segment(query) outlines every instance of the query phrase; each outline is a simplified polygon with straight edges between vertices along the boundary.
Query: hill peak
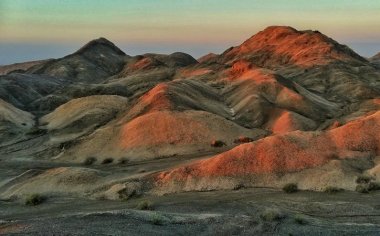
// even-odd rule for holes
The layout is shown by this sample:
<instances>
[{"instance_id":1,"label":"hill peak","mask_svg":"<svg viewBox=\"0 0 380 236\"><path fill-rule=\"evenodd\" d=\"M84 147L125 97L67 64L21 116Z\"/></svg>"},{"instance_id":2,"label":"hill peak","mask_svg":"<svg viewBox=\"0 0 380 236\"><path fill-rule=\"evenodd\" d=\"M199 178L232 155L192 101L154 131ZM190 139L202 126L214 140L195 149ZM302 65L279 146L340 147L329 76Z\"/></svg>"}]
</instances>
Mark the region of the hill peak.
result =
<instances>
[{"instance_id":1,"label":"hill peak","mask_svg":"<svg viewBox=\"0 0 380 236\"><path fill-rule=\"evenodd\" d=\"M257 65L262 66L295 65L305 67L316 65L322 65L336 60L343 61L357 61L366 62L366 60L344 45L342 45L318 31L314 31L310 30L300 31L288 26L270 26L251 37L240 45L226 51L222 54L224 62L246 59Z\"/></svg>"},{"instance_id":2,"label":"hill peak","mask_svg":"<svg viewBox=\"0 0 380 236\"><path fill-rule=\"evenodd\" d=\"M295 28L288 26L270 26L266 27L263 31L260 32L271 33L293 33L298 32Z\"/></svg>"},{"instance_id":3,"label":"hill peak","mask_svg":"<svg viewBox=\"0 0 380 236\"><path fill-rule=\"evenodd\" d=\"M88 51L92 51L97 49L99 47L104 47L109 49L119 55L126 55L125 53L116 46L112 42L107 39L103 37L100 37L100 38L92 40L80 48L76 53L77 54L82 54Z\"/></svg>"}]
</instances>

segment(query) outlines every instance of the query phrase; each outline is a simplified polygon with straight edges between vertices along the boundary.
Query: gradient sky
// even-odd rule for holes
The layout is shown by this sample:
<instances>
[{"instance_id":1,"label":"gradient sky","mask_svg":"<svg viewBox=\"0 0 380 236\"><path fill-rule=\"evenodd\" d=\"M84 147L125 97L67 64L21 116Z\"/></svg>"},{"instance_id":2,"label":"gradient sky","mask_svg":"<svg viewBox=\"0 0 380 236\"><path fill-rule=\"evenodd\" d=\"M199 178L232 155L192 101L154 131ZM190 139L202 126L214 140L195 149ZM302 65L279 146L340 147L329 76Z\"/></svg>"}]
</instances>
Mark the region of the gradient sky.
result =
<instances>
[{"instance_id":1,"label":"gradient sky","mask_svg":"<svg viewBox=\"0 0 380 236\"><path fill-rule=\"evenodd\" d=\"M30 60L64 56L74 51L90 40L99 37L105 37L112 41L129 55L141 54L146 52L169 53L176 51L182 51L198 57L209 52L219 53L231 46L239 44L252 35L270 25L290 25L300 30L309 29L318 30L340 42L349 46L364 56L371 56L380 51L380 0L320 0L316 1L296 0L183 0L44 0L0 0L0 64L6 64Z\"/></svg>"}]
</instances>

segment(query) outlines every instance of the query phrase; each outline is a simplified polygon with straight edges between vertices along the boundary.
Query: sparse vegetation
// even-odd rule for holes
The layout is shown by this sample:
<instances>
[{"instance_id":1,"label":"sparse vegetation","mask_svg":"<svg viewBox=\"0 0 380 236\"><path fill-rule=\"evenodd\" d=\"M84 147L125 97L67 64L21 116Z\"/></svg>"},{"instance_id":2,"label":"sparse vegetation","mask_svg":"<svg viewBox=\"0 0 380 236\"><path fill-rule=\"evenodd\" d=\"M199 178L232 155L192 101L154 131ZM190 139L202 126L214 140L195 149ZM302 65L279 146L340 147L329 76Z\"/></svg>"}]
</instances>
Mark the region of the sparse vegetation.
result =
<instances>
[{"instance_id":1,"label":"sparse vegetation","mask_svg":"<svg viewBox=\"0 0 380 236\"><path fill-rule=\"evenodd\" d=\"M152 202L148 200L146 200L139 202L139 203L136 208L139 210L154 210L154 206Z\"/></svg>"},{"instance_id":2,"label":"sparse vegetation","mask_svg":"<svg viewBox=\"0 0 380 236\"><path fill-rule=\"evenodd\" d=\"M130 198L135 197L139 195L137 191L135 189L131 191L127 191L127 189L123 189L117 192L118 194L120 199L124 201L128 201Z\"/></svg>"},{"instance_id":3,"label":"sparse vegetation","mask_svg":"<svg viewBox=\"0 0 380 236\"><path fill-rule=\"evenodd\" d=\"M371 191L375 191L380 190L380 183L378 182L374 182L370 181L372 182L362 183L361 183L357 185L355 190L358 192L363 193L369 193Z\"/></svg>"},{"instance_id":4,"label":"sparse vegetation","mask_svg":"<svg viewBox=\"0 0 380 236\"><path fill-rule=\"evenodd\" d=\"M245 185L241 183L239 184L238 184L232 189L235 190L239 190L245 188Z\"/></svg>"},{"instance_id":5,"label":"sparse vegetation","mask_svg":"<svg viewBox=\"0 0 380 236\"><path fill-rule=\"evenodd\" d=\"M111 164L112 163L114 159L112 158L106 158L100 163L103 164Z\"/></svg>"},{"instance_id":6,"label":"sparse vegetation","mask_svg":"<svg viewBox=\"0 0 380 236\"><path fill-rule=\"evenodd\" d=\"M298 214L297 214L294 219L294 221L298 224L302 225L306 225L308 222L302 215Z\"/></svg>"},{"instance_id":7,"label":"sparse vegetation","mask_svg":"<svg viewBox=\"0 0 380 236\"><path fill-rule=\"evenodd\" d=\"M239 138L234 140L234 143L246 143L255 141L253 139L249 137L242 136L240 137Z\"/></svg>"},{"instance_id":8,"label":"sparse vegetation","mask_svg":"<svg viewBox=\"0 0 380 236\"><path fill-rule=\"evenodd\" d=\"M83 163L84 165L88 166L93 164L98 160L94 157L87 157Z\"/></svg>"},{"instance_id":9,"label":"sparse vegetation","mask_svg":"<svg viewBox=\"0 0 380 236\"><path fill-rule=\"evenodd\" d=\"M219 147L226 146L226 145L223 141L219 140L212 140L211 145L213 147Z\"/></svg>"},{"instance_id":10,"label":"sparse vegetation","mask_svg":"<svg viewBox=\"0 0 380 236\"><path fill-rule=\"evenodd\" d=\"M118 164L123 165L127 164L128 162L129 164L129 159L127 158L122 158L118 160Z\"/></svg>"},{"instance_id":11,"label":"sparse vegetation","mask_svg":"<svg viewBox=\"0 0 380 236\"><path fill-rule=\"evenodd\" d=\"M289 193L294 193L298 191L298 185L294 183L289 183L287 184L282 188L284 192Z\"/></svg>"},{"instance_id":12,"label":"sparse vegetation","mask_svg":"<svg viewBox=\"0 0 380 236\"><path fill-rule=\"evenodd\" d=\"M278 221L284 218L286 216L277 209L265 209L261 214L261 218L266 221Z\"/></svg>"},{"instance_id":13,"label":"sparse vegetation","mask_svg":"<svg viewBox=\"0 0 380 236\"><path fill-rule=\"evenodd\" d=\"M152 217L151 220L152 224L157 225L163 225L164 221L163 217L160 214L156 213L151 216Z\"/></svg>"},{"instance_id":14,"label":"sparse vegetation","mask_svg":"<svg viewBox=\"0 0 380 236\"><path fill-rule=\"evenodd\" d=\"M356 182L358 184L365 184L369 183L372 179L372 177L367 175L361 175L357 177Z\"/></svg>"},{"instance_id":15,"label":"sparse vegetation","mask_svg":"<svg viewBox=\"0 0 380 236\"><path fill-rule=\"evenodd\" d=\"M368 175L361 175L357 177L356 182L359 185L357 185L355 190L358 192L363 193L368 193L371 191L373 191L380 190L380 183L373 181L376 179L372 176Z\"/></svg>"},{"instance_id":16,"label":"sparse vegetation","mask_svg":"<svg viewBox=\"0 0 380 236\"><path fill-rule=\"evenodd\" d=\"M326 193L332 194L340 192L344 191L342 190L344 189L332 186L329 186L325 188L324 191Z\"/></svg>"},{"instance_id":17,"label":"sparse vegetation","mask_svg":"<svg viewBox=\"0 0 380 236\"><path fill-rule=\"evenodd\" d=\"M380 182L370 182L368 185L368 190L371 191L375 191L380 190Z\"/></svg>"},{"instance_id":18,"label":"sparse vegetation","mask_svg":"<svg viewBox=\"0 0 380 236\"><path fill-rule=\"evenodd\" d=\"M357 185L355 190L360 193L369 193L369 189L367 184L359 184Z\"/></svg>"},{"instance_id":19,"label":"sparse vegetation","mask_svg":"<svg viewBox=\"0 0 380 236\"><path fill-rule=\"evenodd\" d=\"M25 205L31 206L35 206L40 204L44 202L46 199L47 198L39 194L33 194L29 196L25 199Z\"/></svg>"}]
</instances>

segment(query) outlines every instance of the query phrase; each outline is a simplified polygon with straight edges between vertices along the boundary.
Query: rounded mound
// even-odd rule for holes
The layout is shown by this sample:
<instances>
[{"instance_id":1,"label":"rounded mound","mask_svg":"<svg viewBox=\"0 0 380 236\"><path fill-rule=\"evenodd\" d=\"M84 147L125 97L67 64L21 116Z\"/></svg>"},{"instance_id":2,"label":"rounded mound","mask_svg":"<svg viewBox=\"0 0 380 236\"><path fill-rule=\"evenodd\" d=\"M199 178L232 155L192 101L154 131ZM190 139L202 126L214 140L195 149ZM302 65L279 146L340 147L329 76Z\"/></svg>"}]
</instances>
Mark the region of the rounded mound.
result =
<instances>
[{"instance_id":1,"label":"rounded mound","mask_svg":"<svg viewBox=\"0 0 380 236\"><path fill-rule=\"evenodd\" d=\"M264 131L255 129L251 130L243 128L230 121L216 115L207 112L199 111L186 111L182 112L160 111L146 114L135 119L123 126L121 130L120 146L124 149L127 155L136 156L140 156L144 154L145 157L164 156L178 154L185 154L203 151L214 150L210 145L212 140L223 140L227 145L231 146L236 138L243 135L244 136L252 137L256 139L266 133Z\"/></svg>"},{"instance_id":2,"label":"rounded mound","mask_svg":"<svg viewBox=\"0 0 380 236\"><path fill-rule=\"evenodd\" d=\"M223 181L217 180L234 178L236 181L240 178L245 178L248 185L257 185L261 186L265 183L275 185L274 181L268 181L271 177L300 171L324 165L333 160L340 159L351 159L367 157L380 154L380 138L378 134L380 130L380 112L361 119L353 121L341 127L325 132L308 132L296 131L281 135L270 136L252 143L243 144L231 150L211 158L204 160L198 161L192 164L169 171L160 173L156 176L157 186L166 186L175 183L181 183L182 188L193 189L197 189L208 181L213 180L214 184L213 188L225 188ZM259 175L267 180L259 183L251 182L246 179L254 179Z\"/></svg>"},{"instance_id":3,"label":"rounded mound","mask_svg":"<svg viewBox=\"0 0 380 236\"><path fill-rule=\"evenodd\" d=\"M78 130L94 125L100 124L114 117L117 112L121 110L125 107L127 103L127 99L119 96L107 95L98 95L96 96L92 96L74 99L60 106L52 112L45 116L40 119L40 123L44 125L46 129L51 130L57 130L67 128L74 128Z\"/></svg>"}]
</instances>

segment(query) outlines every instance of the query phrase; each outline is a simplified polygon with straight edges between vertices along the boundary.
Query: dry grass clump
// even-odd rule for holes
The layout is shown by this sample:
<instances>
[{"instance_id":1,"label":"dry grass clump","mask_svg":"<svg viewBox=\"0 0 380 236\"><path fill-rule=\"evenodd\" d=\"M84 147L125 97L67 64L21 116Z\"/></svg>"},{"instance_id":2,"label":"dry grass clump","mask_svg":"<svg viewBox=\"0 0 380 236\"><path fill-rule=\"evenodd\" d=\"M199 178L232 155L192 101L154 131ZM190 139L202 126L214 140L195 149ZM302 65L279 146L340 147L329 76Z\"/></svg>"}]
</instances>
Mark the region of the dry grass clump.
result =
<instances>
[{"instance_id":1,"label":"dry grass clump","mask_svg":"<svg viewBox=\"0 0 380 236\"><path fill-rule=\"evenodd\" d=\"M127 158L122 158L118 160L118 164L123 165L124 165L130 162L131 161Z\"/></svg>"},{"instance_id":2,"label":"dry grass clump","mask_svg":"<svg viewBox=\"0 0 380 236\"><path fill-rule=\"evenodd\" d=\"M326 193L332 194L340 192L344 191L342 190L344 189L332 186L329 186L325 188L324 191Z\"/></svg>"},{"instance_id":3,"label":"dry grass clump","mask_svg":"<svg viewBox=\"0 0 380 236\"><path fill-rule=\"evenodd\" d=\"M360 193L368 193L371 191L375 191L380 190L380 184L379 182L375 182L373 181L375 178L371 176L367 175L361 175L357 177L356 182L359 185L357 185L355 190Z\"/></svg>"},{"instance_id":4,"label":"dry grass clump","mask_svg":"<svg viewBox=\"0 0 380 236\"><path fill-rule=\"evenodd\" d=\"M306 225L308 222L302 215L298 214L294 217L294 221L298 224L302 225Z\"/></svg>"},{"instance_id":5,"label":"dry grass clump","mask_svg":"<svg viewBox=\"0 0 380 236\"><path fill-rule=\"evenodd\" d=\"M35 206L40 204L44 202L45 200L46 202L46 197L39 194L33 194L29 196L25 199L25 205L31 206Z\"/></svg>"},{"instance_id":6,"label":"dry grass clump","mask_svg":"<svg viewBox=\"0 0 380 236\"><path fill-rule=\"evenodd\" d=\"M212 140L211 142L211 146L214 147L219 147L226 146L226 145L223 141L219 140Z\"/></svg>"},{"instance_id":7,"label":"dry grass clump","mask_svg":"<svg viewBox=\"0 0 380 236\"><path fill-rule=\"evenodd\" d=\"M294 183L289 183L287 184L282 188L284 192L289 193L294 193L298 191L298 185Z\"/></svg>"},{"instance_id":8,"label":"dry grass clump","mask_svg":"<svg viewBox=\"0 0 380 236\"><path fill-rule=\"evenodd\" d=\"M370 182L368 185L369 192L370 191L375 191L380 190L380 182Z\"/></svg>"},{"instance_id":9,"label":"dry grass clump","mask_svg":"<svg viewBox=\"0 0 380 236\"><path fill-rule=\"evenodd\" d=\"M88 166L93 164L98 160L94 157L87 157L83 163L83 165L84 165Z\"/></svg>"},{"instance_id":10,"label":"dry grass clump","mask_svg":"<svg viewBox=\"0 0 380 236\"><path fill-rule=\"evenodd\" d=\"M244 143L253 142L254 140L252 138L243 136L238 137L240 138L234 140L234 143Z\"/></svg>"},{"instance_id":11,"label":"dry grass clump","mask_svg":"<svg viewBox=\"0 0 380 236\"><path fill-rule=\"evenodd\" d=\"M355 191L359 192L360 193L369 193L369 190L368 185L364 184L358 184L356 187Z\"/></svg>"},{"instance_id":12,"label":"dry grass clump","mask_svg":"<svg viewBox=\"0 0 380 236\"><path fill-rule=\"evenodd\" d=\"M151 218L151 223L155 225L163 225L164 221L164 219L160 214L156 213L152 215Z\"/></svg>"},{"instance_id":13,"label":"dry grass clump","mask_svg":"<svg viewBox=\"0 0 380 236\"><path fill-rule=\"evenodd\" d=\"M103 164L111 164L112 163L114 159L112 158L106 158L100 163Z\"/></svg>"},{"instance_id":14,"label":"dry grass clump","mask_svg":"<svg viewBox=\"0 0 380 236\"><path fill-rule=\"evenodd\" d=\"M285 215L277 209L267 209L263 211L260 216L265 221L278 221L286 217L285 216Z\"/></svg>"},{"instance_id":15,"label":"dry grass clump","mask_svg":"<svg viewBox=\"0 0 380 236\"><path fill-rule=\"evenodd\" d=\"M139 202L137 206L135 207L139 210L154 210L154 205L151 201L147 200L145 200L140 202Z\"/></svg>"},{"instance_id":16,"label":"dry grass clump","mask_svg":"<svg viewBox=\"0 0 380 236\"><path fill-rule=\"evenodd\" d=\"M370 182L373 178L371 176L365 175L361 175L357 177L356 182L358 184L366 184Z\"/></svg>"}]
</instances>

